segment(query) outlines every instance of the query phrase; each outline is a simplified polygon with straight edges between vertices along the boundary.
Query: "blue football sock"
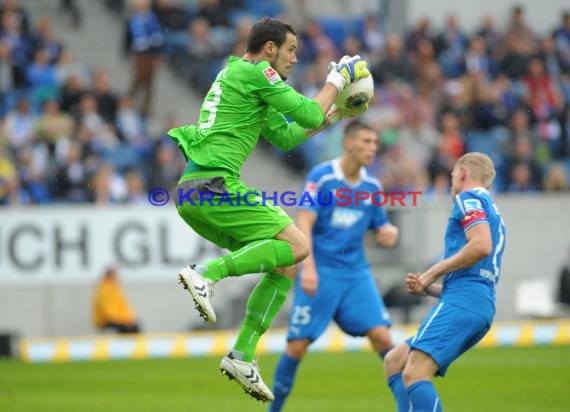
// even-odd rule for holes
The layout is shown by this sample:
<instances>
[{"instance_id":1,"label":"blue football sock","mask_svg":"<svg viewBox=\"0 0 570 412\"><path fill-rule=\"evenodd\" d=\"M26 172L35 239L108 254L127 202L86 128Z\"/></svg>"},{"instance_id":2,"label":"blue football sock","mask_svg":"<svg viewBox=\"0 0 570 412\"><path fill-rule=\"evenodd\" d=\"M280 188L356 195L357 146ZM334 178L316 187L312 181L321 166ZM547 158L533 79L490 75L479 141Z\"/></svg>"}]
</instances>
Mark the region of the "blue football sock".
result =
<instances>
[{"instance_id":1,"label":"blue football sock","mask_svg":"<svg viewBox=\"0 0 570 412\"><path fill-rule=\"evenodd\" d=\"M399 372L392 375L388 378L388 384L391 390L396 401L397 407L398 412L409 412L409 400L408 393L404 385L401 372Z\"/></svg>"},{"instance_id":2,"label":"blue football sock","mask_svg":"<svg viewBox=\"0 0 570 412\"><path fill-rule=\"evenodd\" d=\"M419 381L409 386L407 390L413 412L442 412L441 402L433 384L431 381Z\"/></svg>"},{"instance_id":3,"label":"blue football sock","mask_svg":"<svg viewBox=\"0 0 570 412\"><path fill-rule=\"evenodd\" d=\"M301 359L296 359L289 356L285 353L281 357L276 369L274 378L273 391L275 398L269 407L269 412L280 412L292 388L297 369Z\"/></svg>"}]
</instances>

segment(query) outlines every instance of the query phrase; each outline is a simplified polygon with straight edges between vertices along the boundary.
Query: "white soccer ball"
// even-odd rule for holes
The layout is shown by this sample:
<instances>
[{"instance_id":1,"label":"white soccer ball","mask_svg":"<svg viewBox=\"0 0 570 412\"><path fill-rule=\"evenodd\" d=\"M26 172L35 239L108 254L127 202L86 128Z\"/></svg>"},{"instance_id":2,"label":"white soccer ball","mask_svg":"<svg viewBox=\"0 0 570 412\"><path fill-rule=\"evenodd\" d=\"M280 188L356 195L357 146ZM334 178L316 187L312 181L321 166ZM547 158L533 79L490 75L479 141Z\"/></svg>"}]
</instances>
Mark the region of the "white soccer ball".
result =
<instances>
[{"instance_id":1,"label":"white soccer ball","mask_svg":"<svg viewBox=\"0 0 570 412\"><path fill-rule=\"evenodd\" d=\"M337 98L336 105L339 109L352 109L367 103L371 102L374 96L374 83L372 75L356 80L348 85Z\"/></svg>"}]
</instances>

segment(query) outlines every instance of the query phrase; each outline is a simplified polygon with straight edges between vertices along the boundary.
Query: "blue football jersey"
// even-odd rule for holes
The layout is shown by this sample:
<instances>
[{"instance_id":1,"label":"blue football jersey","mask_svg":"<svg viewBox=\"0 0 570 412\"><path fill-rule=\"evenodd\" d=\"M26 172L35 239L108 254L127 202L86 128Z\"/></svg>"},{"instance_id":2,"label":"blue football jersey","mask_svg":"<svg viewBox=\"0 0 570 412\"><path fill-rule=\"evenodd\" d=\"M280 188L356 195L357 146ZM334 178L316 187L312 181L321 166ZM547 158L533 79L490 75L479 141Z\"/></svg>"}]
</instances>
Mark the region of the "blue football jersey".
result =
<instances>
[{"instance_id":1,"label":"blue football jersey","mask_svg":"<svg viewBox=\"0 0 570 412\"><path fill-rule=\"evenodd\" d=\"M304 188L304 192L306 199L310 197L311 201L300 202L299 206L304 209L310 210L318 215L313 228L313 254L317 267L332 270L326 272L346 277L364 268L369 268L364 249L364 236L367 230L375 230L390 222L383 207L375 205L372 201L373 193L378 198L383 191L381 183L376 179L368 175L365 168L361 169L359 182L353 185L347 181L340 166L340 158L316 166L309 172ZM382 200L377 200L375 204L380 204ZM367 192L370 198L365 199Z\"/></svg>"},{"instance_id":2,"label":"blue football jersey","mask_svg":"<svg viewBox=\"0 0 570 412\"><path fill-rule=\"evenodd\" d=\"M466 232L475 225L482 224L489 225L493 245L491 253L485 258L468 268L449 273L444 276L442 295L443 300L485 316L493 316L495 311L495 289L500 277L501 260L505 244L505 226L498 209L488 191L482 188L476 188L458 194L454 200L453 210L450 216L445 236L445 248L444 259L457 253L467 243Z\"/></svg>"}]
</instances>

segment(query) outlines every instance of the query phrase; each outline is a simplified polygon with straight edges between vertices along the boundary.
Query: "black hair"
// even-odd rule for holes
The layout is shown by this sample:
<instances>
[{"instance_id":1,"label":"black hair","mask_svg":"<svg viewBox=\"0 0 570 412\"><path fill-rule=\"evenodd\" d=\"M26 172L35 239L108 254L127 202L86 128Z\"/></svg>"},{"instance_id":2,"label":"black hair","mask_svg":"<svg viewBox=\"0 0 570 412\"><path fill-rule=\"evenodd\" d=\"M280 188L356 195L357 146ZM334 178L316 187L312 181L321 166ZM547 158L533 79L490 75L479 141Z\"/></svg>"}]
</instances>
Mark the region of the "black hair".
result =
<instances>
[{"instance_id":1,"label":"black hair","mask_svg":"<svg viewBox=\"0 0 570 412\"><path fill-rule=\"evenodd\" d=\"M265 17L255 23L251 29L247 41L247 47L246 52L254 54L260 52L265 44L269 41L274 42L278 48L279 47L284 44L287 38L287 32L296 35L296 33L291 25L276 19Z\"/></svg>"}]
</instances>

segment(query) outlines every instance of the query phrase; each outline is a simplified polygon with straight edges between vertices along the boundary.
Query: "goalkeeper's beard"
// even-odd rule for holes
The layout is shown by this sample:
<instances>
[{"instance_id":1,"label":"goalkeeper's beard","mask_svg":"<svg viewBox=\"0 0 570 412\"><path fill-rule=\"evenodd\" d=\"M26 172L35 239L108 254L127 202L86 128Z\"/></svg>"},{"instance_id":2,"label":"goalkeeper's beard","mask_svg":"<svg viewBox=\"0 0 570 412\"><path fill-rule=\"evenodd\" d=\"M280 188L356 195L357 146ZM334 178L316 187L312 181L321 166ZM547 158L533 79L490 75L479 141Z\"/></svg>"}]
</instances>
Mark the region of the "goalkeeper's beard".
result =
<instances>
[{"instance_id":1,"label":"goalkeeper's beard","mask_svg":"<svg viewBox=\"0 0 570 412\"><path fill-rule=\"evenodd\" d=\"M287 74L283 74L276 66L277 65L271 64L271 67L276 70L279 75L283 81L286 81L288 77L288 75Z\"/></svg>"},{"instance_id":2,"label":"goalkeeper's beard","mask_svg":"<svg viewBox=\"0 0 570 412\"><path fill-rule=\"evenodd\" d=\"M278 51L275 57L269 59L270 66L278 73L282 80L287 80L288 76L288 74L282 72L278 64L280 54Z\"/></svg>"}]
</instances>

